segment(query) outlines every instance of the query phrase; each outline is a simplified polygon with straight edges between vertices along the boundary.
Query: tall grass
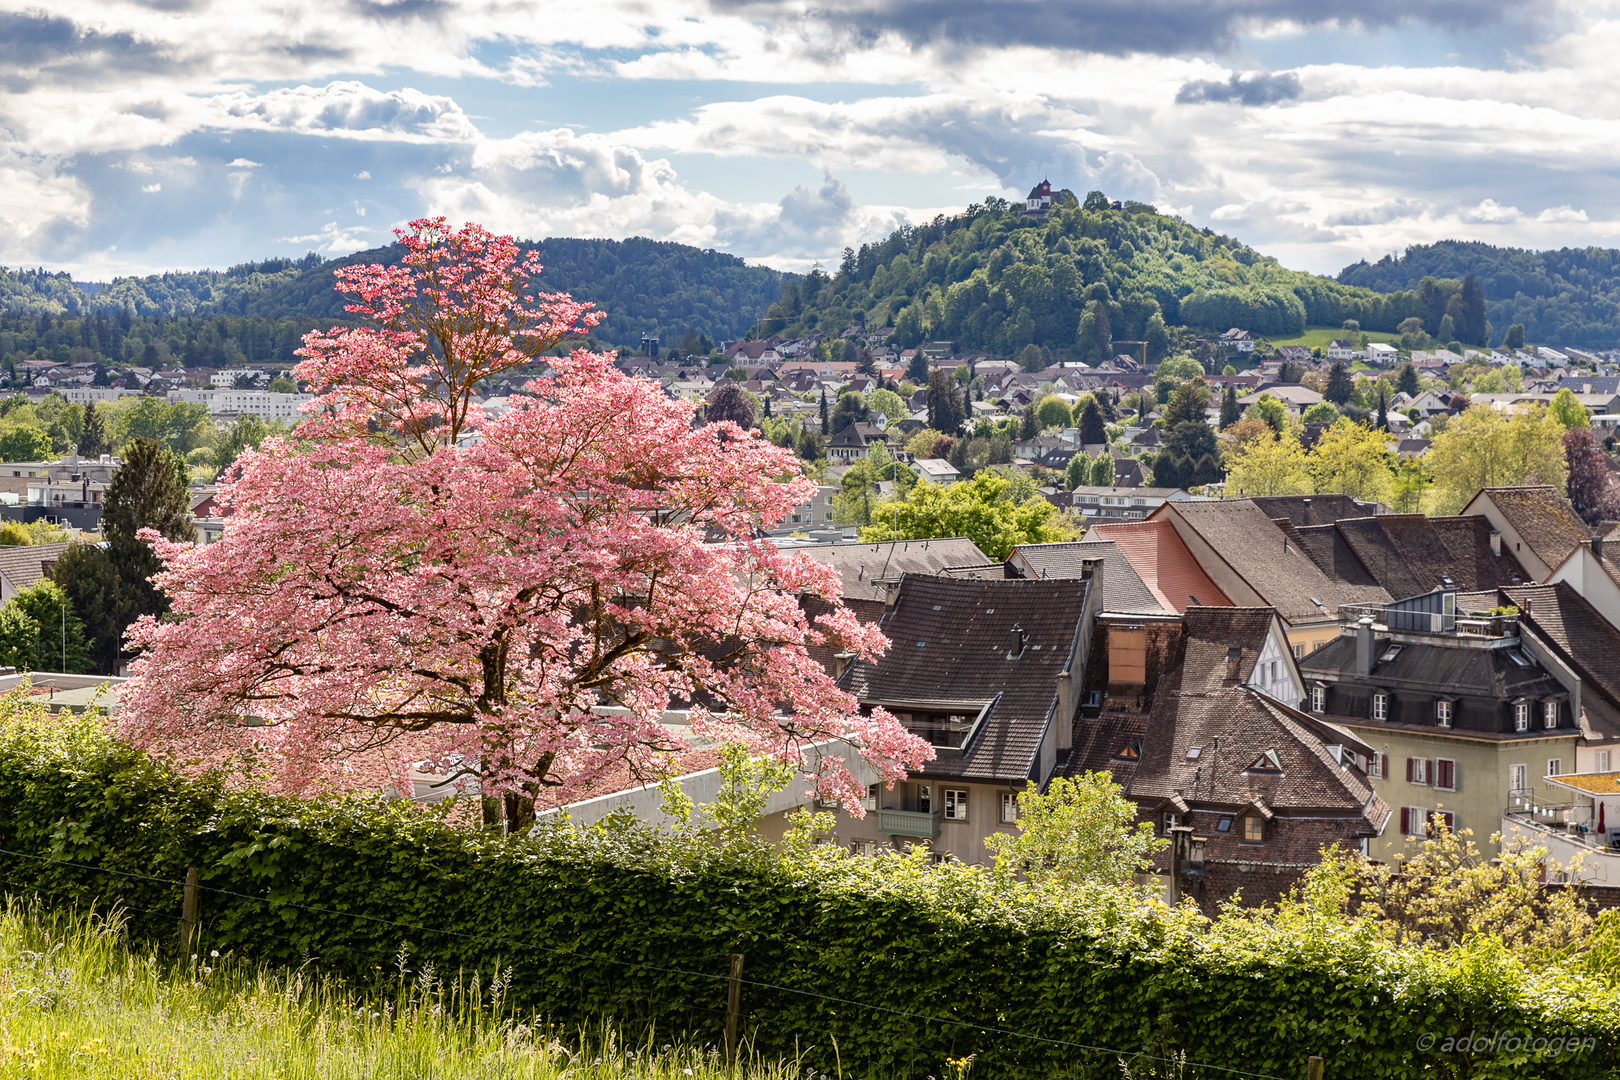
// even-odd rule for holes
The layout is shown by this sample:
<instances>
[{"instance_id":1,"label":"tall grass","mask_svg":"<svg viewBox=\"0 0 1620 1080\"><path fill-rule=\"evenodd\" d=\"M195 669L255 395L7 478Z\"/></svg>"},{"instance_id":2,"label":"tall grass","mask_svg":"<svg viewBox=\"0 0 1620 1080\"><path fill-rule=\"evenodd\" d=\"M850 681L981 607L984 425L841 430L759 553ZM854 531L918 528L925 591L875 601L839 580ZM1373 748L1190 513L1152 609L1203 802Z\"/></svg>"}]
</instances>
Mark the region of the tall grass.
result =
<instances>
[{"instance_id":1,"label":"tall grass","mask_svg":"<svg viewBox=\"0 0 1620 1080\"><path fill-rule=\"evenodd\" d=\"M667 1080L780 1080L804 1075L797 1062L750 1060L746 1047L735 1071L714 1050L668 1045L655 1038L628 1043L610 1031L557 1032L540 1018L514 1016L504 1007L502 979L480 984L414 964L405 955L364 994L304 972L275 972L215 955L198 955L177 968L129 948L117 916L53 913L8 899L0 916L0 1078L135 1077L168 1080L447 1080L511 1078L529 1080Z\"/></svg>"}]
</instances>

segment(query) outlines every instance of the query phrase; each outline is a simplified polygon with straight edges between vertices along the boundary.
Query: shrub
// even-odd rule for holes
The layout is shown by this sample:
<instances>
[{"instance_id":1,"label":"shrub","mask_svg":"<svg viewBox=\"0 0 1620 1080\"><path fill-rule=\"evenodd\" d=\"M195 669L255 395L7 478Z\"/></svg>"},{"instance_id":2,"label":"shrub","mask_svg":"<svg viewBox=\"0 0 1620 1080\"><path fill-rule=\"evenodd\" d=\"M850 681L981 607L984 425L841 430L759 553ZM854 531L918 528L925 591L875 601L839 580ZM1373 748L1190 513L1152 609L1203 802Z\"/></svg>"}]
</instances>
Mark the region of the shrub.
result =
<instances>
[{"instance_id":1,"label":"shrub","mask_svg":"<svg viewBox=\"0 0 1620 1080\"><path fill-rule=\"evenodd\" d=\"M1189 1062L1276 1076L1302 1076L1307 1055L1324 1055L1333 1078L1447 1076L1581 1077L1607 1076L1620 1060L1614 987L1565 967L1538 974L1489 938L1445 951L1388 945L1368 923L1340 916L1337 897L1307 898L1278 912L1230 913L1211 923L1189 907L1174 912L1122 889L1037 890L960 865L929 867L921 856L853 857L830 845L776 850L616 822L585 831L553 826L510 840L452 829L432 810L353 797L302 803L175 777L106 735L95 718L55 721L26 711L16 695L0 704L0 836L0 887L62 905L123 904L136 939L173 943L185 868L198 866L203 886L199 949L231 950L255 961L363 981L406 948L417 963L487 979L510 968L512 1004L566 1025L611 1020L631 1036L648 1028L713 1044L721 1039L729 955L744 954L743 1030L766 1055L797 1047L818 1070L871 1078L940 1076L947 1060L975 1055L975 1075L1053 1074L1118 1077L1120 1056L1187 1054ZM1576 1057L1429 1054L1420 1037L1475 1032L1596 1040Z\"/></svg>"}]
</instances>

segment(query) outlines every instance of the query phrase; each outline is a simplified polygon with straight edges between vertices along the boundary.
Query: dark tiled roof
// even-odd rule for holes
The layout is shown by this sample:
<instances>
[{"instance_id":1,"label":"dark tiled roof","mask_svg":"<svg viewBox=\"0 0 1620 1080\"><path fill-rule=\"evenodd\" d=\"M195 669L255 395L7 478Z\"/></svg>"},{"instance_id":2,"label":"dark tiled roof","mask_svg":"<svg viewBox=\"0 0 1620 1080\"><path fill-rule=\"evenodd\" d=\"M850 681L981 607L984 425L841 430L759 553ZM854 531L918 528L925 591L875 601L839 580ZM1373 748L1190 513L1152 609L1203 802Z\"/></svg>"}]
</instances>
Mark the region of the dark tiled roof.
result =
<instances>
[{"instance_id":1,"label":"dark tiled roof","mask_svg":"<svg viewBox=\"0 0 1620 1080\"><path fill-rule=\"evenodd\" d=\"M853 447L860 448L874 442L885 442L886 438L883 430L870 423L858 422L849 424L829 441L828 447L848 448Z\"/></svg>"},{"instance_id":2,"label":"dark tiled roof","mask_svg":"<svg viewBox=\"0 0 1620 1080\"><path fill-rule=\"evenodd\" d=\"M847 600L856 598L882 601L885 597L880 580L896 581L905 573L941 574L948 567L988 564L990 560L969 538L917 540L875 544L832 544L795 548L838 570L841 576L843 597Z\"/></svg>"},{"instance_id":3,"label":"dark tiled roof","mask_svg":"<svg viewBox=\"0 0 1620 1080\"><path fill-rule=\"evenodd\" d=\"M1368 571L1342 532L1333 524L1297 527L1295 531L1315 563L1333 580L1355 586L1376 586L1378 582Z\"/></svg>"},{"instance_id":4,"label":"dark tiled roof","mask_svg":"<svg viewBox=\"0 0 1620 1080\"><path fill-rule=\"evenodd\" d=\"M1057 677L1067 666L1077 640L1089 581L1072 579L1032 581L960 579L909 574L902 580L897 604L878 624L891 641L890 649L876 664L857 660L840 683L863 702L996 702L962 757L943 757L925 766L921 775L1011 782L1030 778L1044 736L1056 721ZM1021 657L1009 659L1010 631L1018 625L1028 637Z\"/></svg>"},{"instance_id":5,"label":"dark tiled roof","mask_svg":"<svg viewBox=\"0 0 1620 1080\"><path fill-rule=\"evenodd\" d=\"M1529 578L1516 558L1504 548L1499 555L1491 549L1490 538L1493 529L1488 519L1481 515L1429 517L1430 525L1438 532L1452 558L1453 576L1461 588L1484 590L1527 582Z\"/></svg>"},{"instance_id":6,"label":"dark tiled roof","mask_svg":"<svg viewBox=\"0 0 1620 1080\"><path fill-rule=\"evenodd\" d=\"M1094 719L1079 719L1074 723L1072 748L1065 774L1075 776L1090 772L1106 771L1111 773L1116 783L1127 787L1133 776L1145 744L1148 717L1145 713L1113 712L1109 711ZM1138 755L1134 760L1128 756L1132 752Z\"/></svg>"},{"instance_id":7,"label":"dark tiled roof","mask_svg":"<svg viewBox=\"0 0 1620 1080\"><path fill-rule=\"evenodd\" d=\"M1361 502L1341 493L1310 495L1256 496L1251 500L1265 512L1268 518L1288 518L1297 527L1315 526L1332 523L1343 518L1364 517L1378 512L1381 508L1377 503Z\"/></svg>"},{"instance_id":8,"label":"dark tiled roof","mask_svg":"<svg viewBox=\"0 0 1620 1080\"><path fill-rule=\"evenodd\" d=\"M1081 576L1083 559L1103 558L1103 611L1144 615L1175 614L1160 603L1115 543L1108 541L1075 542L1019 545L1013 549L1008 561L1022 576L1030 578L1077 578Z\"/></svg>"},{"instance_id":9,"label":"dark tiled roof","mask_svg":"<svg viewBox=\"0 0 1620 1080\"><path fill-rule=\"evenodd\" d=\"M1219 501L1168 503L1154 514L1157 520L1167 511L1177 512L1234 571L1285 619L1294 622L1318 622L1335 617L1339 603L1388 601L1391 597L1380 587L1346 585L1328 578L1305 550L1290 541L1253 500L1245 499Z\"/></svg>"},{"instance_id":10,"label":"dark tiled roof","mask_svg":"<svg viewBox=\"0 0 1620 1080\"><path fill-rule=\"evenodd\" d=\"M1354 834L1375 834L1388 813L1359 769L1339 765L1326 748L1334 739L1333 730L1237 683L1246 677L1265 642L1272 616L1269 608L1201 608L1187 613L1187 631L1179 663L1162 681L1146 730L1144 751L1126 791L1140 804L1151 806L1180 794L1188 804L1241 806L1257 799L1277 811L1334 811L1363 818ZM1283 768L1258 772L1249 768L1270 750ZM1242 652L1236 673L1227 654L1233 646ZM1189 761L1187 750L1199 746L1199 757Z\"/></svg>"},{"instance_id":11,"label":"dark tiled roof","mask_svg":"<svg viewBox=\"0 0 1620 1080\"><path fill-rule=\"evenodd\" d=\"M1620 708L1620 632L1567 583L1560 582L1550 586L1509 588L1502 591L1521 611L1521 619L1558 649L1564 659L1575 667L1585 683L1594 687L1614 705Z\"/></svg>"},{"instance_id":12,"label":"dark tiled roof","mask_svg":"<svg viewBox=\"0 0 1620 1080\"><path fill-rule=\"evenodd\" d=\"M1591 532L1561 493L1553 486L1534 486L1530 487L1486 488L1480 494L1487 495L1536 556L1550 567L1556 568L1581 544L1590 540Z\"/></svg>"},{"instance_id":13,"label":"dark tiled roof","mask_svg":"<svg viewBox=\"0 0 1620 1080\"><path fill-rule=\"evenodd\" d=\"M70 547L70 543L47 544L20 546L0 546L0 573L16 589L25 589L37 583L44 574L44 564L55 562Z\"/></svg>"},{"instance_id":14,"label":"dark tiled roof","mask_svg":"<svg viewBox=\"0 0 1620 1080\"><path fill-rule=\"evenodd\" d=\"M1356 674L1355 638L1343 635L1323 645L1298 663L1307 682L1315 675L1328 675L1351 683L1397 690L1410 689L1433 694L1451 694L1506 700L1522 696L1541 696L1561 689L1539 665L1522 666L1510 660L1507 649L1486 649L1407 641L1393 660L1376 659L1371 675ZM1390 640L1381 636L1375 642L1374 655L1381 658Z\"/></svg>"}]
</instances>

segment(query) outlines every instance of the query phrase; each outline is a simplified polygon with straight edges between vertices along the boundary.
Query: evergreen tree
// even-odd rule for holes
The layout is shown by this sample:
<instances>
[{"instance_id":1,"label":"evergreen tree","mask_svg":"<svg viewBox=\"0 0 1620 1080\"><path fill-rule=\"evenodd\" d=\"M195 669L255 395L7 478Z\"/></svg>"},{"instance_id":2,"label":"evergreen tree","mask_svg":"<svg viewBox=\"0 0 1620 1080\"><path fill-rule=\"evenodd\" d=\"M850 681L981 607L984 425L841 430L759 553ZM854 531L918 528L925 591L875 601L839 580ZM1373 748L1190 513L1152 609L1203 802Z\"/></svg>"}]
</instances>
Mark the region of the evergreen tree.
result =
<instances>
[{"instance_id":1,"label":"evergreen tree","mask_svg":"<svg viewBox=\"0 0 1620 1080\"><path fill-rule=\"evenodd\" d=\"M1096 365L1113 357L1112 335L1107 307L1099 300L1091 300L1081 318L1076 336L1076 345L1083 361Z\"/></svg>"},{"instance_id":2,"label":"evergreen tree","mask_svg":"<svg viewBox=\"0 0 1620 1080\"><path fill-rule=\"evenodd\" d=\"M1111 453L1105 450L1098 454L1091 464L1090 482L1092 486L1112 487L1115 480L1115 461Z\"/></svg>"},{"instance_id":3,"label":"evergreen tree","mask_svg":"<svg viewBox=\"0 0 1620 1080\"><path fill-rule=\"evenodd\" d=\"M1220 418L1219 423L1222 430L1241 419L1241 409L1238 403L1235 385L1228 385L1223 394Z\"/></svg>"},{"instance_id":4,"label":"evergreen tree","mask_svg":"<svg viewBox=\"0 0 1620 1080\"><path fill-rule=\"evenodd\" d=\"M1388 432L1389 428L1387 410L1387 391L1381 382L1378 388L1378 405L1377 428Z\"/></svg>"},{"instance_id":5,"label":"evergreen tree","mask_svg":"<svg viewBox=\"0 0 1620 1080\"><path fill-rule=\"evenodd\" d=\"M820 405L819 407L821 434L824 438L830 435L828 406L825 388L822 388L820 396Z\"/></svg>"},{"instance_id":6,"label":"evergreen tree","mask_svg":"<svg viewBox=\"0 0 1620 1080\"><path fill-rule=\"evenodd\" d=\"M1464 280L1460 295L1460 318L1456 322L1456 331L1460 340L1466 344L1484 346L1488 344L1489 326L1487 321L1485 297L1473 274L1468 274Z\"/></svg>"},{"instance_id":7,"label":"evergreen tree","mask_svg":"<svg viewBox=\"0 0 1620 1080\"><path fill-rule=\"evenodd\" d=\"M1039 423L1036 413L1036 408L1033 403L1025 406L1022 412L1022 419L1020 433L1020 438L1026 440L1034 438L1039 434Z\"/></svg>"},{"instance_id":8,"label":"evergreen tree","mask_svg":"<svg viewBox=\"0 0 1620 1080\"><path fill-rule=\"evenodd\" d=\"M957 394L950 373L937 369L930 373L927 394L927 406L929 427L948 435L958 435L964 422L961 399Z\"/></svg>"},{"instance_id":9,"label":"evergreen tree","mask_svg":"<svg viewBox=\"0 0 1620 1080\"><path fill-rule=\"evenodd\" d=\"M1354 388L1347 369L1342 361L1333 363L1324 394L1326 400L1336 405L1342 405L1350 401L1354 393Z\"/></svg>"},{"instance_id":10,"label":"evergreen tree","mask_svg":"<svg viewBox=\"0 0 1620 1080\"><path fill-rule=\"evenodd\" d=\"M104 416L93 401L85 406L83 428L77 451L81 458L97 458L101 455L112 453L112 447Z\"/></svg>"},{"instance_id":11,"label":"evergreen tree","mask_svg":"<svg viewBox=\"0 0 1620 1080\"><path fill-rule=\"evenodd\" d=\"M913 355L907 370L907 378L915 385L922 386L927 384L929 380L929 367L927 357L919 350Z\"/></svg>"},{"instance_id":12,"label":"evergreen tree","mask_svg":"<svg viewBox=\"0 0 1620 1080\"><path fill-rule=\"evenodd\" d=\"M835 436L851 424L868 422L869 416L869 409L863 397L857 392L847 391L839 396L833 410L829 424L829 432Z\"/></svg>"},{"instance_id":13,"label":"evergreen tree","mask_svg":"<svg viewBox=\"0 0 1620 1080\"><path fill-rule=\"evenodd\" d=\"M1400 368L1397 379L1397 391L1415 398L1419 392L1419 380L1414 366L1409 362Z\"/></svg>"},{"instance_id":14,"label":"evergreen tree","mask_svg":"<svg viewBox=\"0 0 1620 1080\"><path fill-rule=\"evenodd\" d=\"M1087 399L1082 407L1078 422L1079 440L1082 445L1088 445L1107 442L1105 422L1094 396Z\"/></svg>"},{"instance_id":15,"label":"evergreen tree","mask_svg":"<svg viewBox=\"0 0 1620 1080\"><path fill-rule=\"evenodd\" d=\"M1525 329L1523 324L1516 323L1510 325L1505 335L1503 343L1504 347L1511 349L1522 349L1525 344Z\"/></svg>"},{"instance_id":16,"label":"evergreen tree","mask_svg":"<svg viewBox=\"0 0 1620 1080\"><path fill-rule=\"evenodd\" d=\"M1091 460L1083 453L1076 453L1069 461L1065 469L1065 476L1064 481L1066 490L1072 490L1090 484L1091 468Z\"/></svg>"}]
</instances>

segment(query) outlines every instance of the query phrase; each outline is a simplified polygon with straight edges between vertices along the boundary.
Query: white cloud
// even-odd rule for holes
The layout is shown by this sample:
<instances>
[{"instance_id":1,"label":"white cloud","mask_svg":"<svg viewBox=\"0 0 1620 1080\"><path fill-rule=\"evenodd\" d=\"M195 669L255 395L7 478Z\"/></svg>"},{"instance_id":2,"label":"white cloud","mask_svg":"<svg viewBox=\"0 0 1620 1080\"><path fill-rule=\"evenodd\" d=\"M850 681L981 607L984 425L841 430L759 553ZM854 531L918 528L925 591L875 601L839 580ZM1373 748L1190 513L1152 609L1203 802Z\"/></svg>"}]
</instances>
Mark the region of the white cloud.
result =
<instances>
[{"instance_id":1,"label":"white cloud","mask_svg":"<svg viewBox=\"0 0 1620 1080\"><path fill-rule=\"evenodd\" d=\"M146 193L156 193L162 191L162 186L161 182L143 186L141 190Z\"/></svg>"},{"instance_id":2,"label":"white cloud","mask_svg":"<svg viewBox=\"0 0 1620 1080\"><path fill-rule=\"evenodd\" d=\"M239 157L227 163L230 168L252 169L260 167L261 163L244 158Z\"/></svg>"},{"instance_id":3,"label":"white cloud","mask_svg":"<svg viewBox=\"0 0 1620 1080\"><path fill-rule=\"evenodd\" d=\"M1589 220L1587 213L1583 210L1573 208L1566 204L1561 206L1546 209L1539 213L1536 218L1537 222L1552 223L1584 223Z\"/></svg>"},{"instance_id":4,"label":"white cloud","mask_svg":"<svg viewBox=\"0 0 1620 1080\"><path fill-rule=\"evenodd\" d=\"M309 245L311 249L333 255L346 253L368 245L372 230L357 226L341 227L335 222L327 222L320 231L309 235L278 237L278 241L298 245Z\"/></svg>"},{"instance_id":5,"label":"white cloud","mask_svg":"<svg viewBox=\"0 0 1620 1080\"><path fill-rule=\"evenodd\" d=\"M1465 221L1478 224L1496 224L1513 223L1519 221L1523 216L1517 207L1500 205L1493 199L1488 198L1481 201L1477 206L1463 212L1460 216Z\"/></svg>"}]
</instances>

